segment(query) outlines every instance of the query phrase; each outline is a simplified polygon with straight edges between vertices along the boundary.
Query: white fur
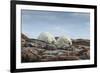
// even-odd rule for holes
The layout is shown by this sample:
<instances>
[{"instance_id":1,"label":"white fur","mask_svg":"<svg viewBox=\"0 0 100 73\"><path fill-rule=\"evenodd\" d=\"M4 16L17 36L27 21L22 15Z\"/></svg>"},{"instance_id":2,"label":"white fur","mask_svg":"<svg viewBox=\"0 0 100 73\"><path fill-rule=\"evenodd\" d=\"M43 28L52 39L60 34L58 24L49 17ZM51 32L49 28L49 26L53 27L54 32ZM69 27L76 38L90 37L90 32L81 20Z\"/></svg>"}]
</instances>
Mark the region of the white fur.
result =
<instances>
[{"instance_id":1,"label":"white fur","mask_svg":"<svg viewBox=\"0 0 100 73\"><path fill-rule=\"evenodd\" d=\"M43 32L39 35L38 39L49 43L55 43L56 41L54 36L48 32Z\"/></svg>"},{"instance_id":2,"label":"white fur","mask_svg":"<svg viewBox=\"0 0 100 73\"><path fill-rule=\"evenodd\" d=\"M65 36L62 36L58 38L56 42L57 47L59 48L64 47L68 47L72 45L72 42L70 38Z\"/></svg>"}]
</instances>

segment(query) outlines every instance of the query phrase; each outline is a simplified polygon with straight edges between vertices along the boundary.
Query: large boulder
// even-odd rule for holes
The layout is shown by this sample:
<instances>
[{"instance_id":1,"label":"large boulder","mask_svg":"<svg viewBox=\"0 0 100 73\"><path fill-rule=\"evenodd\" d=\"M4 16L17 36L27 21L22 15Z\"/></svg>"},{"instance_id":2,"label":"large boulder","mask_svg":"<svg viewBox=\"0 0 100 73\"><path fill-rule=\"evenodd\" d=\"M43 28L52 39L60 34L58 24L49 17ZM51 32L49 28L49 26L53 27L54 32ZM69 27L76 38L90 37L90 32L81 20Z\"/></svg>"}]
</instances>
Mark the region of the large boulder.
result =
<instances>
[{"instance_id":1,"label":"large boulder","mask_svg":"<svg viewBox=\"0 0 100 73\"><path fill-rule=\"evenodd\" d=\"M28 48L23 48L21 51L21 56L22 62L36 62L40 61L41 56L40 56L38 51L32 48L26 47Z\"/></svg>"},{"instance_id":2,"label":"large boulder","mask_svg":"<svg viewBox=\"0 0 100 73\"><path fill-rule=\"evenodd\" d=\"M46 44L46 47L45 45L44 49L51 50L56 50L57 49L56 45L52 44Z\"/></svg>"}]
</instances>

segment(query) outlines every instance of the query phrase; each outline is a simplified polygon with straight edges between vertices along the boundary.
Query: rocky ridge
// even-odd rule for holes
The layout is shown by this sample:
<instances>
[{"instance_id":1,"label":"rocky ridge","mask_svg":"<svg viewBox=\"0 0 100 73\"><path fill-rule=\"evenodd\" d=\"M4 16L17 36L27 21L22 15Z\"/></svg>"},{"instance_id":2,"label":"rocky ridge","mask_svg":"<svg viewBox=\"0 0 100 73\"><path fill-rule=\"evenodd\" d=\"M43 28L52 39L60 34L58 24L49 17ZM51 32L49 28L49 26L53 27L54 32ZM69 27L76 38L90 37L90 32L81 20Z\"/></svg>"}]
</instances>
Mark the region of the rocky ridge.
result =
<instances>
[{"instance_id":1,"label":"rocky ridge","mask_svg":"<svg viewBox=\"0 0 100 73\"><path fill-rule=\"evenodd\" d=\"M90 59L90 41L85 39L76 39L72 40L73 45L69 47L67 47L57 48L57 46L53 44L48 43L40 40L35 39L31 39L26 36L27 35L22 34L21 39L21 61L24 62L40 62L55 61L64 61L79 60L85 60ZM58 38L57 36L56 38Z\"/></svg>"}]
</instances>

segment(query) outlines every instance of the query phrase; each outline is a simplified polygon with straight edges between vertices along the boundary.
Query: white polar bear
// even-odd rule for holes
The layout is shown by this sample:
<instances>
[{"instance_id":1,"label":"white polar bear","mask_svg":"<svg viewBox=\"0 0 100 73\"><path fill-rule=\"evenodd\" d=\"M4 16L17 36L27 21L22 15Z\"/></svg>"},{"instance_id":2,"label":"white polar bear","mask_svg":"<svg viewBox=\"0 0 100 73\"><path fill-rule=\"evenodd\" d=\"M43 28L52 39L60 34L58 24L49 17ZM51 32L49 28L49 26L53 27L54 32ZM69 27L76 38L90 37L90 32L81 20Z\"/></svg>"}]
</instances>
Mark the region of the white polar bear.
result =
<instances>
[{"instance_id":1,"label":"white polar bear","mask_svg":"<svg viewBox=\"0 0 100 73\"><path fill-rule=\"evenodd\" d=\"M62 36L58 38L56 42L57 47L59 48L68 47L72 45L72 41L69 37L63 36Z\"/></svg>"},{"instance_id":2,"label":"white polar bear","mask_svg":"<svg viewBox=\"0 0 100 73\"><path fill-rule=\"evenodd\" d=\"M48 32L42 32L38 37L39 40L45 41L45 42L54 44L56 41L54 36Z\"/></svg>"}]
</instances>

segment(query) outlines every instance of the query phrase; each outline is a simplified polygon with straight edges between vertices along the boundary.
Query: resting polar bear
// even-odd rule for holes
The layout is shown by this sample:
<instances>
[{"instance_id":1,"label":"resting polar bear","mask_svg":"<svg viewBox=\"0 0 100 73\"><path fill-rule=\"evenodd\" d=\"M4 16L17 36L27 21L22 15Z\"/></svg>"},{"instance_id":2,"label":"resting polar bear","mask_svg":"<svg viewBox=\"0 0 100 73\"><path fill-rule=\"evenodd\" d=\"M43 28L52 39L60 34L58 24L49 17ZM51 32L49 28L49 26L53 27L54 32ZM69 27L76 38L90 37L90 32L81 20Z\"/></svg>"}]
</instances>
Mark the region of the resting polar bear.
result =
<instances>
[{"instance_id":1,"label":"resting polar bear","mask_svg":"<svg viewBox=\"0 0 100 73\"><path fill-rule=\"evenodd\" d=\"M40 33L40 34L38 38L38 39L46 42L49 43L55 44L56 41L54 36L48 32L44 32Z\"/></svg>"},{"instance_id":2,"label":"resting polar bear","mask_svg":"<svg viewBox=\"0 0 100 73\"><path fill-rule=\"evenodd\" d=\"M64 47L68 47L72 45L72 43L71 39L65 36L62 36L58 38L56 42L57 47L60 48Z\"/></svg>"},{"instance_id":3,"label":"resting polar bear","mask_svg":"<svg viewBox=\"0 0 100 73\"><path fill-rule=\"evenodd\" d=\"M43 32L39 35L38 39L44 41L48 43L55 44L57 47L58 48L68 47L72 45L72 43L71 39L65 36L62 36L60 37L56 40L54 36L48 32Z\"/></svg>"}]
</instances>

